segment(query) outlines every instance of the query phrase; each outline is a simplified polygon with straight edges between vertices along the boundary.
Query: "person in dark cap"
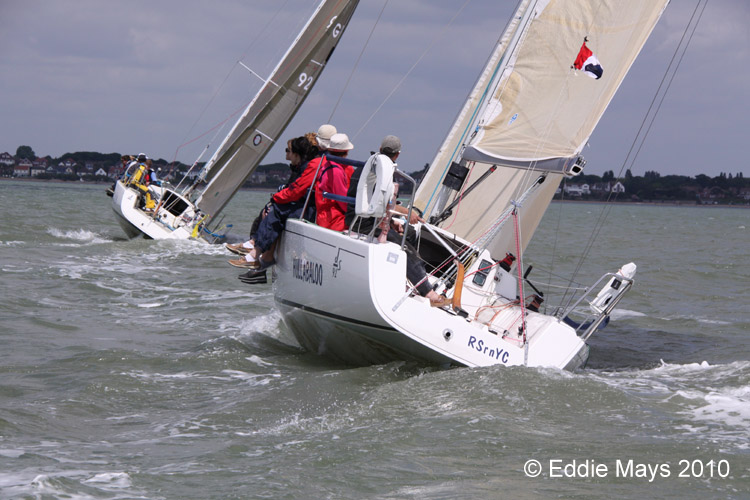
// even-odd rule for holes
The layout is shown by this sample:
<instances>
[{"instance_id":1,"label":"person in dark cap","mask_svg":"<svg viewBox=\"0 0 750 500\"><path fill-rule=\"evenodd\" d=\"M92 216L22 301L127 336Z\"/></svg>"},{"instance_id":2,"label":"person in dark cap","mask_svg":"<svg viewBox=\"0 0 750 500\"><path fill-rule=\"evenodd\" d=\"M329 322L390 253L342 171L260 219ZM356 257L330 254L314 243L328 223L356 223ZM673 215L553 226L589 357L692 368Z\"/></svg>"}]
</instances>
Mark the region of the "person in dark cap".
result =
<instances>
[{"instance_id":1,"label":"person in dark cap","mask_svg":"<svg viewBox=\"0 0 750 500\"><path fill-rule=\"evenodd\" d=\"M400 139L396 136L392 135L388 135L382 140L380 148L381 153L389 156L394 155L400 154L401 150L401 143ZM395 157L391 159L395 161Z\"/></svg>"},{"instance_id":2,"label":"person in dark cap","mask_svg":"<svg viewBox=\"0 0 750 500\"><path fill-rule=\"evenodd\" d=\"M401 151L401 141L397 136L389 135L382 140L379 152L371 156L368 162L378 160L381 165L376 175L382 175L386 178L370 181L370 187L374 187L374 191L367 200L360 199L365 189L359 186L364 167L353 174L347 196L358 199L356 204L349 204L345 218L346 224L352 231L364 234L371 233L378 217L384 216L385 225L380 224L373 234L382 242L386 240L401 246L403 232L388 226L390 216L386 214L389 210L409 217L409 224L425 222L414 208L410 212L402 205L393 205L392 201L397 190L392 181L397 159ZM427 278L426 270L415 247L415 234L413 230L408 235L404 249L407 257L406 268L407 279L415 286L417 292L428 299L433 307L442 307L451 303L449 299L436 293L432 288ZM371 217L362 216L366 211ZM375 158L379 155L386 158Z\"/></svg>"}]
</instances>

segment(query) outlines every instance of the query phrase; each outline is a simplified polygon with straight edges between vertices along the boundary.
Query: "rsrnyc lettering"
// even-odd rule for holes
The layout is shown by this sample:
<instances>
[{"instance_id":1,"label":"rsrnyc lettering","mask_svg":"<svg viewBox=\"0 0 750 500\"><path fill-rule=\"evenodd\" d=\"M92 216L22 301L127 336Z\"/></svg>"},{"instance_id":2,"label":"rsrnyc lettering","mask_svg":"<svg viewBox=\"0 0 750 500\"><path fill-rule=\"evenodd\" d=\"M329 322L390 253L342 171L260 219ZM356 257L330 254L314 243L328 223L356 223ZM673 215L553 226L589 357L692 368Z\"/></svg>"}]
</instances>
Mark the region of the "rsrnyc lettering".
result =
<instances>
[{"instance_id":1,"label":"rsrnyc lettering","mask_svg":"<svg viewBox=\"0 0 750 500\"><path fill-rule=\"evenodd\" d=\"M474 336L470 336L468 342L468 346L494 359L499 360L503 363L507 364L509 357L509 353L503 349L499 349L491 348L485 344L483 340L479 340Z\"/></svg>"}]
</instances>

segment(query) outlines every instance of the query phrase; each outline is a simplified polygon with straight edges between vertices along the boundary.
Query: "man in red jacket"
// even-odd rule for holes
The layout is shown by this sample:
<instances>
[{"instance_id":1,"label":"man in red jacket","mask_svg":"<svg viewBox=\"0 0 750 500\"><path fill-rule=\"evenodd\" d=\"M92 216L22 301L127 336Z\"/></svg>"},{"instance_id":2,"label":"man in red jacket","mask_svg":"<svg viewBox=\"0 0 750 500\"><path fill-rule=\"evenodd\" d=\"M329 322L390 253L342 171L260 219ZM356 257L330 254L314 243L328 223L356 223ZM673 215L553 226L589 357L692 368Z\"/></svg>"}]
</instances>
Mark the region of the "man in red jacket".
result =
<instances>
[{"instance_id":1,"label":"man in red jacket","mask_svg":"<svg viewBox=\"0 0 750 500\"><path fill-rule=\"evenodd\" d=\"M272 203L268 214L260 223L254 237L254 247L242 258L228 261L232 266L252 269L265 268L273 264L273 253L276 242L282 231L288 218L303 218L313 222L315 218L315 205L313 197L305 208L306 197L315 177L319 158L319 150L303 136L292 140L292 153L300 155L303 170L299 177L283 189L272 195Z\"/></svg>"}]
</instances>

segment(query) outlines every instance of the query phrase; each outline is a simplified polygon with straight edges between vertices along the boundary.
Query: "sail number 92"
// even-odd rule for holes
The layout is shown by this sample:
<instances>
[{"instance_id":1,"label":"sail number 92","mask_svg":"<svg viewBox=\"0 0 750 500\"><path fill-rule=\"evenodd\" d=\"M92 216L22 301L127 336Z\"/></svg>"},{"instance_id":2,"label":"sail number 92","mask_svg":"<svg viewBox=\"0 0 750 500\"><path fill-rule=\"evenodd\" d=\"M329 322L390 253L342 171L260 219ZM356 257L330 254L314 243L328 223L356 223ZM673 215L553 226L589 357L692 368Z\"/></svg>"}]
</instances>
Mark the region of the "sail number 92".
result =
<instances>
[{"instance_id":1,"label":"sail number 92","mask_svg":"<svg viewBox=\"0 0 750 500\"><path fill-rule=\"evenodd\" d=\"M302 87L305 91L309 90L309 89L312 84L314 80L313 76L308 75L304 72L299 75L298 80L299 80L298 87Z\"/></svg>"}]
</instances>

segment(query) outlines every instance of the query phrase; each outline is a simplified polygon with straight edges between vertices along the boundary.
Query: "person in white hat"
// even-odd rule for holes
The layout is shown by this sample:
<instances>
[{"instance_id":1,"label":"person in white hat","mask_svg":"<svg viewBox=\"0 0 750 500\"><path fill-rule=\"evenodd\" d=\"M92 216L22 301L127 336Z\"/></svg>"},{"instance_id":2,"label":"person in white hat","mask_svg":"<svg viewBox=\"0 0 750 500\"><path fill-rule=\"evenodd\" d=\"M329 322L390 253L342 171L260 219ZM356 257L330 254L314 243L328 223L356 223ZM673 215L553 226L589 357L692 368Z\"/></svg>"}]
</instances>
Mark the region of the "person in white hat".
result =
<instances>
[{"instance_id":1,"label":"person in white hat","mask_svg":"<svg viewBox=\"0 0 750 500\"><path fill-rule=\"evenodd\" d=\"M354 148L347 135L343 133L336 133L329 139L327 149L332 152L337 153L347 153ZM344 156L340 154L336 156Z\"/></svg>"},{"instance_id":2,"label":"person in white hat","mask_svg":"<svg viewBox=\"0 0 750 500\"><path fill-rule=\"evenodd\" d=\"M346 230L345 218L347 203L324 197L323 193L345 196L349 187L349 182L354 170L352 166L337 162L335 158L346 158L348 154L354 147L346 134L338 133L331 137L326 157L322 160L317 178L315 190L316 216L316 224L322 227L338 231Z\"/></svg>"},{"instance_id":3,"label":"person in white hat","mask_svg":"<svg viewBox=\"0 0 750 500\"><path fill-rule=\"evenodd\" d=\"M325 124L320 126L315 136L318 146L321 151L328 149L330 142L331 138L338 133L336 127L330 124Z\"/></svg>"}]
</instances>

